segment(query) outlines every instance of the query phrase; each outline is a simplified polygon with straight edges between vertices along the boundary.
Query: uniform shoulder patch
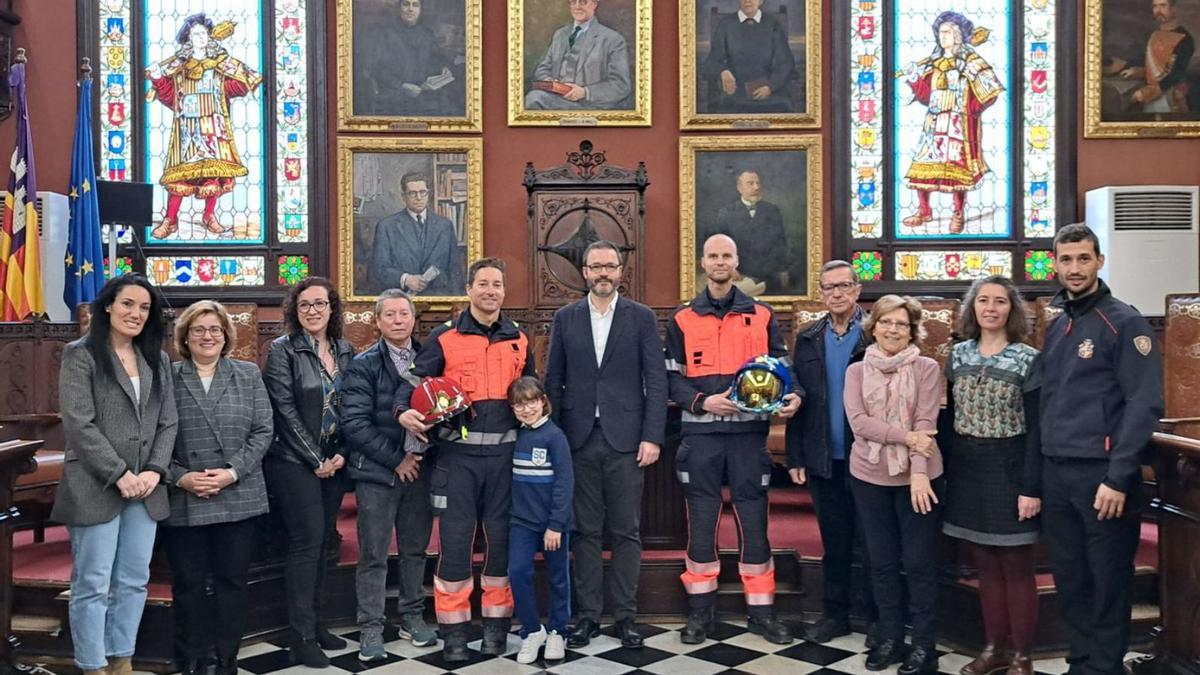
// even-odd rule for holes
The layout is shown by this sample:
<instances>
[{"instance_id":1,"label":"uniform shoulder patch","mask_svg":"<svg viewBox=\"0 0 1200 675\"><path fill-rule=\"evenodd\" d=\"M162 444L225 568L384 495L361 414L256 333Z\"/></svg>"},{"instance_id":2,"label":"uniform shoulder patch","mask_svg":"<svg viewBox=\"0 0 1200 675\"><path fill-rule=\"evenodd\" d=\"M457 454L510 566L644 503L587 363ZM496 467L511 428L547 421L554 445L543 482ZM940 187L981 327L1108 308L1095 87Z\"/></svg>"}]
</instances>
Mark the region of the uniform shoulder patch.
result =
<instances>
[{"instance_id":1,"label":"uniform shoulder patch","mask_svg":"<svg viewBox=\"0 0 1200 675\"><path fill-rule=\"evenodd\" d=\"M1148 356L1152 348L1152 339L1146 335L1139 335L1133 339L1133 343L1136 350L1143 356Z\"/></svg>"}]
</instances>

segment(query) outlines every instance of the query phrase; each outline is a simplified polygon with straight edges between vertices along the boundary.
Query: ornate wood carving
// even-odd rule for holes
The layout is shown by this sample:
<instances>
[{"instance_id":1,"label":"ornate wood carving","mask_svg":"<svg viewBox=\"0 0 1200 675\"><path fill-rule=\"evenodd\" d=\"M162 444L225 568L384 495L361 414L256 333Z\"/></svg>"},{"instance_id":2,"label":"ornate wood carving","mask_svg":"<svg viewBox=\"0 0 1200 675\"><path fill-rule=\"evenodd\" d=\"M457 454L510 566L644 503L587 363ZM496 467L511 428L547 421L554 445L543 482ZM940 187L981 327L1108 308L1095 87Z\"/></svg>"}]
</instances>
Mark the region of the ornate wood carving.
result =
<instances>
[{"instance_id":1,"label":"ornate wood carving","mask_svg":"<svg viewBox=\"0 0 1200 675\"><path fill-rule=\"evenodd\" d=\"M578 151L567 152L567 164L539 171L530 162L526 166L524 181L527 192L527 214L530 236L530 269L532 273L532 307L560 307L581 296L587 289L580 271L583 251L592 242L603 239L615 242L623 251L626 260L618 290L629 298L640 299L643 293L644 263L640 250L643 233L644 193L649 183L643 161L635 171L611 165L602 151L595 151L591 142L583 140Z\"/></svg>"},{"instance_id":2,"label":"ornate wood carving","mask_svg":"<svg viewBox=\"0 0 1200 675\"><path fill-rule=\"evenodd\" d=\"M1163 348L1165 409L1167 418L1193 417L1200 416L1200 294L1172 294L1167 297L1167 313Z\"/></svg>"}]
</instances>

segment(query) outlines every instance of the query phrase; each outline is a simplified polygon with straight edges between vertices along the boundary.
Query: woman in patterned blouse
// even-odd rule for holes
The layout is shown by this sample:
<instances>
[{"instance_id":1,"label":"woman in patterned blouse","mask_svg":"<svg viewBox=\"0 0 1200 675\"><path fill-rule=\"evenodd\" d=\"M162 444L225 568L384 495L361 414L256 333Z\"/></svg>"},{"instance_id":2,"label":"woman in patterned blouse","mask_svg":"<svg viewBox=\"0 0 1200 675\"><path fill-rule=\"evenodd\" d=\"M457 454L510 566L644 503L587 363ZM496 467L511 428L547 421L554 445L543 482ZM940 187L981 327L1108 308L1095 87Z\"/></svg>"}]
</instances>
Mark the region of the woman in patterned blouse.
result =
<instances>
[{"instance_id":1,"label":"woman in patterned blouse","mask_svg":"<svg viewBox=\"0 0 1200 675\"><path fill-rule=\"evenodd\" d=\"M961 669L962 675L982 675L1007 670L1007 675L1031 675L1030 650L1036 627L1038 603L1033 560L1033 545L1038 538L1040 501L1040 450L1038 424L1038 395L1040 380L1036 350L1022 341L1028 332L1024 304L1013 282L1008 277L994 276L975 281L962 302L960 333L966 340L955 345L944 370L949 383L947 420L952 422L952 433L941 443L947 454L948 495L943 532L968 543L978 570L987 647L977 658Z\"/></svg>"}]
</instances>

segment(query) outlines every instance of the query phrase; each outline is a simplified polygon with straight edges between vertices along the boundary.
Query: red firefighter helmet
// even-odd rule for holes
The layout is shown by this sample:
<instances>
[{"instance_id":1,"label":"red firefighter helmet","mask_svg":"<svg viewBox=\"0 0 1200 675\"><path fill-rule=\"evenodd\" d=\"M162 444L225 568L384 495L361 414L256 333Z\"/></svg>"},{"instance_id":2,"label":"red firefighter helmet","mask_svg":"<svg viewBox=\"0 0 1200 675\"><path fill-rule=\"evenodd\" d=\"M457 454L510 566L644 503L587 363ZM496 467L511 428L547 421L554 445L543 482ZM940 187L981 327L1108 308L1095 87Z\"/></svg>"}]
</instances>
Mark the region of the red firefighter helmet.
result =
<instances>
[{"instance_id":1,"label":"red firefighter helmet","mask_svg":"<svg viewBox=\"0 0 1200 675\"><path fill-rule=\"evenodd\" d=\"M471 403L470 397L454 379L440 377L425 377L415 389L410 401L410 407L422 413L427 424L434 424L446 421L470 409Z\"/></svg>"}]
</instances>

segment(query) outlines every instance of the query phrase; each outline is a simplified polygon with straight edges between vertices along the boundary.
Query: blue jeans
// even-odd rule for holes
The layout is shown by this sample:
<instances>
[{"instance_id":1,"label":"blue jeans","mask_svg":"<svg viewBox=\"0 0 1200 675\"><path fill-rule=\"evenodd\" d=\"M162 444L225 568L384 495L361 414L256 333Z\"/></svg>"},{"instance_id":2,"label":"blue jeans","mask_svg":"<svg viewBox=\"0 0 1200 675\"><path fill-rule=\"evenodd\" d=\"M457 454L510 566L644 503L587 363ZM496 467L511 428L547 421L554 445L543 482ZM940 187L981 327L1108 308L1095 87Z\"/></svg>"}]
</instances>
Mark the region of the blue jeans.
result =
<instances>
[{"instance_id":1,"label":"blue jeans","mask_svg":"<svg viewBox=\"0 0 1200 675\"><path fill-rule=\"evenodd\" d=\"M116 517L104 524L69 527L72 555L72 579L69 606L69 615L76 665L82 670L98 670L107 667L107 657L130 657L134 654L137 632L145 603L150 561L158 525L148 514L143 503L128 502Z\"/></svg>"},{"instance_id":2,"label":"blue jeans","mask_svg":"<svg viewBox=\"0 0 1200 675\"><path fill-rule=\"evenodd\" d=\"M544 531L536 531L515 524L509 530L509 576L514 599L515 613L521 623L520 636L524 639L529 633L538 631L541 624L533 582L533 560L536 552L542 552L548 572L550 613L547 629L565 636L567 625L571 612L570 604L571 594L569 562L569 537L567 533L563 533L560 549L553 551L544 551L543 544Z\"/></svg>"}]
</instances>

